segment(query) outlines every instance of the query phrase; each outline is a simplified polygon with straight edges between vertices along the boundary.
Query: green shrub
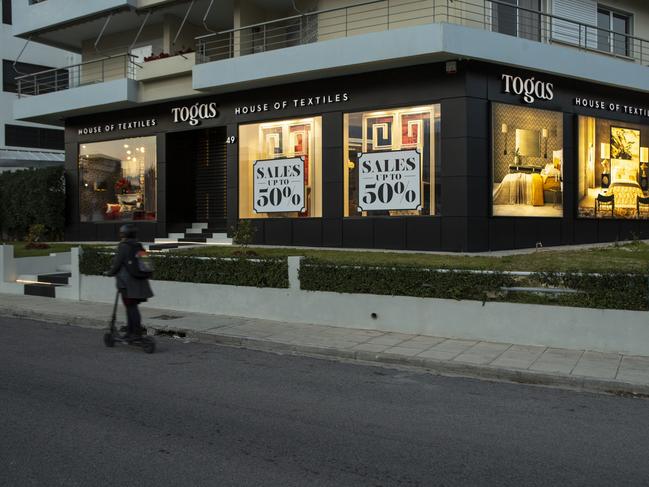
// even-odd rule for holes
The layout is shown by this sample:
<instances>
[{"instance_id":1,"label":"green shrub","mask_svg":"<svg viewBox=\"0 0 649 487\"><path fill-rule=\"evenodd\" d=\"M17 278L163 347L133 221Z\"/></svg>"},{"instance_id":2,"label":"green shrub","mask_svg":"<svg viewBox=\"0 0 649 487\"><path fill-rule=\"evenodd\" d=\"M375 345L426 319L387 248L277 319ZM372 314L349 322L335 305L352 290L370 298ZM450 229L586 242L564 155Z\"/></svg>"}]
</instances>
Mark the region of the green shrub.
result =
<instances>
[{"instance_id":1,"label":"green shrub","mask_svg":"<svg viewBox=\"0 0 649 487\"><path fill-rule=\"evenodd\" d=\"M286 259L202 258L164 254L151 256L155 267L154 279L158 280L258 287L288 288L288 264ZM81 274L92 275L100 275L110 268L113 256L112 252L94 248L84 247L80 263Z\"/></svg>"},{"instance_id":2,"label":"green shrub","mask_svg":"<svg viewBox=\"0 0 649 487\"><path fill-rule=\"evenodd\" d=\"M44 229L42 237L47 237L52 240L59 240L63 236L65 221L65 186L62 166L37 169L30 169L13 172L5 172L0 174L0 198L3 203L0 209L0 225L1 233L6 235L13 239L20 240L28 234L30 226L36 224L43 225Z\"/></svg>"},{"instance_id":3,"label":"green shrub","mask_svg":"<svg viewBox=\"0 0 649 487\"><path fill-rule=\"evenodd\" d=\"M424 297L465 300L494 301L540 304L551 304L565 306L606 309L649 310L649 284L647 276L642 274L608 273L597 274L561 273L539 273L527 275L514 275L499 271L489 272L431 270L424 267L400 266L338 265L316 259L303 259L300 271L301 289L316 291ZM504 288L565 288L579 291L575 293L540 293L532 290L509 292Z\"/></svg>"},{"instance_id":4,"label":"green shrub","mask_svg":"<svg viewBox=\"0 0 649 487\"><path fill-rule=\"evenodd\" d=\"M570 273L539 273L532 275L529 279L534 282L538 282L541 286L566 288L580 291L579 293L562 295L557 297L558 304L581 307L608 309L641 310L649 310L649 284L647 275L615 272L596 274Z\"/></svg>"},{"instance_id":5,"label":"green shrub","mask_svg":"<svg viewBox=\"0 0 649 487\"><path fill-rule=\"evenodd\" d=\"M251 220L239 220L238 224L232 228L233 242L241 247L245 249L252 243L256 230Z\"/></svg>"},{"instance_id":6,"label":"green shrub","mask_svg":"<svg viewBox=\"0 0 649 487\"><path fill-rule=\"evenodd\" d=\"M465 271L448 271L432 270L421 267L391 266L338 266L313 259L303 259L300 271L301 288L306 290L372 294L443 298L450 299L468 299L484 301L494 299L501 292L501 288L514 285L514 277L498 272L488 273Z\"/></svg>"}]
</instances>

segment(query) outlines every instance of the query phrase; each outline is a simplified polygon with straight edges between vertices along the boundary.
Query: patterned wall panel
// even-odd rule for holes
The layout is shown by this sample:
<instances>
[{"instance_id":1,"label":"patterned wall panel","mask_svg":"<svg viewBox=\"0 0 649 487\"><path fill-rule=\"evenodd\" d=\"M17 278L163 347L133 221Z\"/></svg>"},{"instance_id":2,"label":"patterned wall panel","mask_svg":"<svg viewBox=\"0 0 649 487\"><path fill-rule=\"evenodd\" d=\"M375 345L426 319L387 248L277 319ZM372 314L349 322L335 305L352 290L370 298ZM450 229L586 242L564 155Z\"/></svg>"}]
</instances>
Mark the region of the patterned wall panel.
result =
<instances>
[{"instance_id":1,"label":"patterned wall panel","mask_svg":"<svg viewBox=\"0 0 649 487\"><path fill-rule=\"evenodd\" d=\"M563 117L562 113L519 106L502 104L492 104L493 134L493 174L495 183L499 183L510 172L509 166L514 164L515 152L516 129L538 130L540 134L543 129L547 129L547 159L545 158L546 152L546 140L541 137L541 157L522 157L519 162L520 165L531 165L542 166L552 162L552 151L563 149ZM507 134L502 133L503 124L507 124Z\"/></svg>"}]
</instances>

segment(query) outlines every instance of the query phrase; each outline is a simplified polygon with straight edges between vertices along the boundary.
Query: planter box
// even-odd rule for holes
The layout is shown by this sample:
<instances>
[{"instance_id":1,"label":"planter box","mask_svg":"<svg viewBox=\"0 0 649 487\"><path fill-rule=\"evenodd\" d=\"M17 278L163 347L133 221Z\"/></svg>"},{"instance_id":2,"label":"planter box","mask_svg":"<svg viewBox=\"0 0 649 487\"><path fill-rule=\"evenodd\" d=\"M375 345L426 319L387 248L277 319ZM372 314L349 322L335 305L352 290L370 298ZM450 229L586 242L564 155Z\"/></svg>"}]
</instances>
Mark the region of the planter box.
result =
<instances>
[{"instance_id":1,"label":"planter box","mask_svg":"<svg viewBox=\"0 0 649 487\"><path fill-rule=\"evenodd\" d=\"M171 57L145 62L142 64L142 68L137 71L137 81L147 81L151 80L177 76L182 74L191 73L192 69L195 64L195 60L196 52L180 55L176 55Z\"/></svg>"}]
</instances>

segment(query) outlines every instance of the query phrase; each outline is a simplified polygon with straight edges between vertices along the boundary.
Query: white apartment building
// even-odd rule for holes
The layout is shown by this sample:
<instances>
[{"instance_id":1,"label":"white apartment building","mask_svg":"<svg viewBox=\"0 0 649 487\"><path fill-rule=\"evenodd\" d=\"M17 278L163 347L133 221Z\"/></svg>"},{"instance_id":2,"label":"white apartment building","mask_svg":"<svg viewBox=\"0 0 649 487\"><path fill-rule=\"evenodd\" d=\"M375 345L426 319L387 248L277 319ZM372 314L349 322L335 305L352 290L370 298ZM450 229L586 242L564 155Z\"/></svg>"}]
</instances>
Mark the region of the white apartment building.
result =
<instances>
[{"instance_id":1,"label":"white apartment building","mask_svg":"<svg viewBox=\"0 0 649 487\"><path fill-rule=\"evenodd\" d=\"M0 30L0 56L2 60L2 92L0 92L0 171L11 170L29 167L40 167L48 165L64 165L64 136L61 128L48 126L25 121L15 120L13 116L13 104L17 97L18 88L15 78L24 74L41 71L78 62L79 57L57 48L29 42L13 36L12 27L12 6L10 0L3 0L1 5L2 23Z\"/></svg>"},{"instance_id":2,"label":"white apartment building","mask_svg":"<svg viewBox=\"0 0 649 487\"><path fill-rule=\"evenodd\" d=\"M80 54L81 62L17 78L19 97L14 104L14 116L21 121L64 126L69 197L68 239L112 239L122 221L135 221L145 239L204 241L242 220L252 220L258 244L463 251L492 250L649 237L649 3L639 0L44 0L13 0L15 36Z\"/></svg>"}]
</instances>

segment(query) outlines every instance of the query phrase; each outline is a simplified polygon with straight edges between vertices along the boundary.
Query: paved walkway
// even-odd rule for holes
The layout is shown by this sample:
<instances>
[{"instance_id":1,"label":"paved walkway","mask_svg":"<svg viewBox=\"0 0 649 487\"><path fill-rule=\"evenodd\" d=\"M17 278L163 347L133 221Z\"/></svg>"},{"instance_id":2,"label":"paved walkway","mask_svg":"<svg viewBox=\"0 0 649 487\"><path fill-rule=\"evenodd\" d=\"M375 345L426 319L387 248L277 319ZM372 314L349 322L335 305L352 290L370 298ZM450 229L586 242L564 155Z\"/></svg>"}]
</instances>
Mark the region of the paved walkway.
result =
<instances>
[{"instance_id":1,"label":"paved walkway","mask_svg":"<svg viewBox=\"0 0 649 487\"><path fill-rule=\"evenodd\" d=\"M150 330L171 332L184 338L284 353L297 353L426 368L435 372L511 381L577 388L596 391L649 395L649 357L490 342L482 342L450 338L335 327L173 311L142 307L143 322ZM107 326L113 306L106 304L3 294L0 298L0 315L25 317L71 325L99 328Z\"/></svg>"}]
</instances>

